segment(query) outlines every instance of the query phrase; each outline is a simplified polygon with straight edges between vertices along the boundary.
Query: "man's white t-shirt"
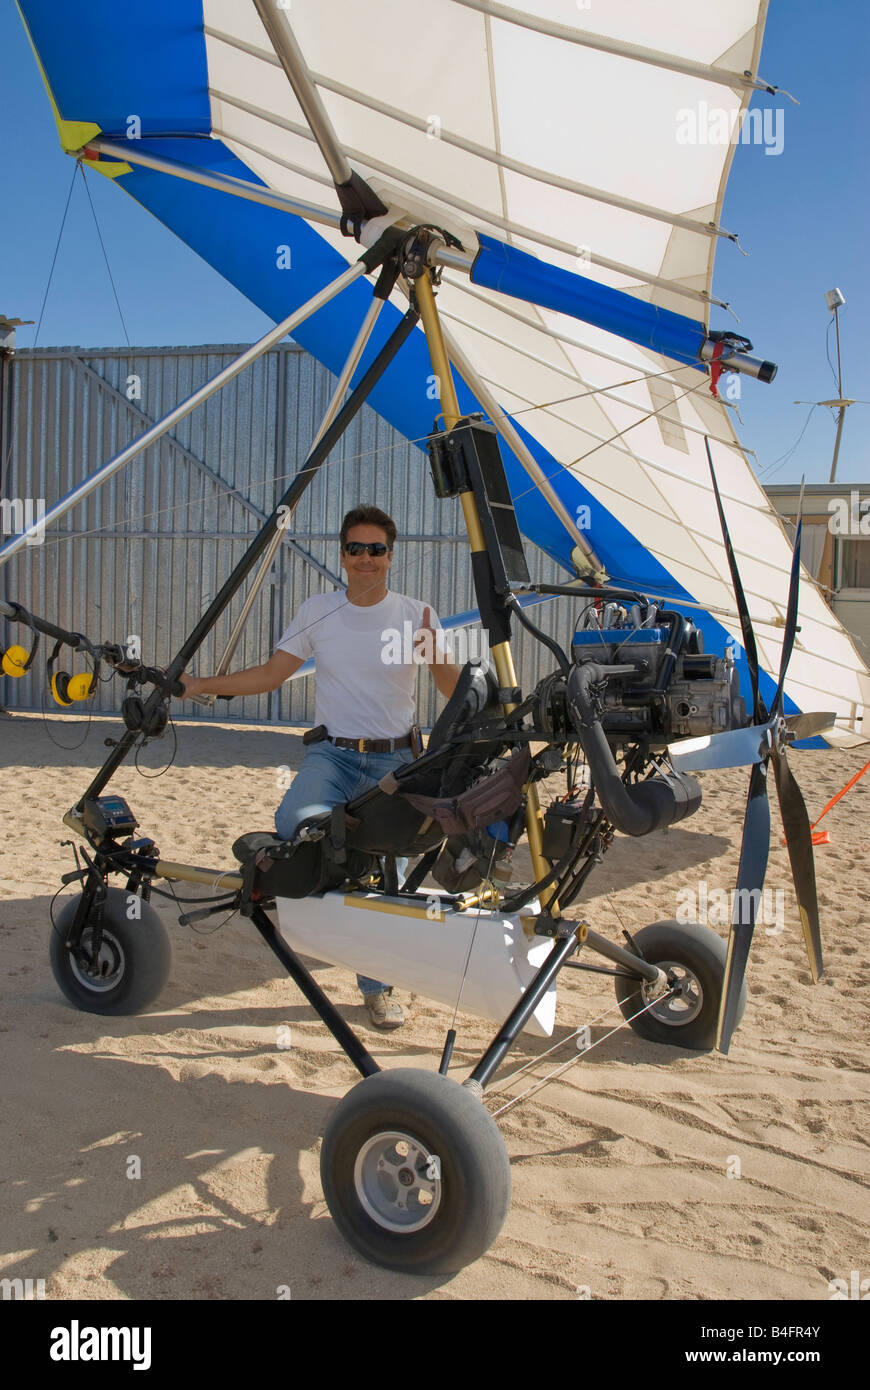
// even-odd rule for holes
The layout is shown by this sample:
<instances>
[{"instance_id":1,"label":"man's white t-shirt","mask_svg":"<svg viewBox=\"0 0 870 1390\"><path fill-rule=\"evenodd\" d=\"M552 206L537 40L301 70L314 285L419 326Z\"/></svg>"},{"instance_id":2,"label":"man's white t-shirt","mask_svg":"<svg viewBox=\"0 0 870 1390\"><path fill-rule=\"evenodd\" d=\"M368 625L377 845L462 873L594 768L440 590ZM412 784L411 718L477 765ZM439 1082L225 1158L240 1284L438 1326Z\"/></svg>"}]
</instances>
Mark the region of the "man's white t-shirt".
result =
<instances>
[{"instance_id":1,"label":"man's white t-shirt","mask_svg":"<svg viewBox=\"0 0 870 1390\"><path fill-rule=\"evenodd\" d=\"M316 724L324 724L332 737L393 739L405 736L415 721L414 691L421 660L432 660L435 652L413 636L422 627L427 606L435 642L443 655L450 651L435 610L425 602L388 591L383 600L367 607L350 603L344 590L313 596L303 603L276 647L302 659L315 658Z\"/></svg>"}]
</instances>

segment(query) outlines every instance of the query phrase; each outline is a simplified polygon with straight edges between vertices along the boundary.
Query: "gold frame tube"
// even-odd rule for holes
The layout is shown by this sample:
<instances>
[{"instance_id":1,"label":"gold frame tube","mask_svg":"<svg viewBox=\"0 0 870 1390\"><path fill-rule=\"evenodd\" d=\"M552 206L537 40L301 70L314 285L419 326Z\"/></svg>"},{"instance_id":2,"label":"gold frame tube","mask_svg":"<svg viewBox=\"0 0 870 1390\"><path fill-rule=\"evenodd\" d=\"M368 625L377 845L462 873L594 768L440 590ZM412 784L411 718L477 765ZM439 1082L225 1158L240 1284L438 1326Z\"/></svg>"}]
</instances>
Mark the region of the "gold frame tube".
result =
<instances>
[{"instance_id":1,"label":"gold frame tube","mask_svg":"<svg viewBox=\"0 0 870 1390\"><path fill-rule=\"evenodd\" d=\"M446 429L450 430L462 419L429 271L414 281L414 289L436 379ZM551 865L543 854L543 819L536 785L527 787L526 829L536 880L545 877L551 870ZM485 551L486 546L474 495L470 491L459 494L472 553ZM503 689L516 687L517 679L510 642L502 642L491 648L499 682ZM539 896L543 907L555 918L561 915L551 887L541 891ZM506 715L516 706L506 703L503 708Z\"/></svg>"}]
</instances>

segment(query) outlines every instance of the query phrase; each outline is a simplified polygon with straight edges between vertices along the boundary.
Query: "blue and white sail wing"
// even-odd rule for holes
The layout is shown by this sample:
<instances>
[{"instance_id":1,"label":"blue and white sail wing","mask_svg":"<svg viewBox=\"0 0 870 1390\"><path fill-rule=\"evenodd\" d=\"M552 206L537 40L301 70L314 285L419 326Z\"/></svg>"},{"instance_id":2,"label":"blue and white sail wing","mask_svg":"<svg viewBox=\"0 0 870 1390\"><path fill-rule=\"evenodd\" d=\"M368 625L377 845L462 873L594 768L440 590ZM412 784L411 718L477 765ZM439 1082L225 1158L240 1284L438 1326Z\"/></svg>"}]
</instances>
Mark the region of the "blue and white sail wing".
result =
<instances>
[{"instance_id":1,"label":"blue and white sail wing","mask_svg":"<svg viewBox=\"0 0 870 1390\"><path fill-rule=\"evenodd\" d=\"M791 555L790 542L739 444L726 406L713 398L699 348L708 333L714 259L720 241L729 260L719 268L738 292L740 259L720 216L734 141L755 90L776 90L758 74L766 0L732 0L728 6L697 5L697 0L623 0L577 8L552 0L525 0L522 9L485 0L431 0L419 11L395 0L294 0L285 12L344 152L392 213L444 227L476 260L470 274L445 268L438 302L455 363L472 363L488 405L459 381L461 408L507 414L556 494L557 510L506 445L504 452L521 527L527 537L569 568L578 525L613 580L690 605L712 648L741 636L711 493L704 437L708 436L758 640L768 697L779 667ZM104 0L19 0L69 150L105 140L128 154L94 163L277 321L359 256L359 246L315 214L318 207L338 211L331 177L252 0L154 0L142 9ZM868 668L809 575L804 575L796 646L789 668L786 711L837 709L836 743L860 742L870 686ZM370 403L410 439L421 440L432 427L431 365L422 333L416 332L378 385ZM298 329L297 341L337 373L369 302L370 288L358 282ZM142 164L149 159L170 161L272 190L278 207L249 201ZM371 349L379 348L407 305L399 285L380 318ZM280 207L281 197L312 207L308 219Z\"/></svg>"}]
</instances>

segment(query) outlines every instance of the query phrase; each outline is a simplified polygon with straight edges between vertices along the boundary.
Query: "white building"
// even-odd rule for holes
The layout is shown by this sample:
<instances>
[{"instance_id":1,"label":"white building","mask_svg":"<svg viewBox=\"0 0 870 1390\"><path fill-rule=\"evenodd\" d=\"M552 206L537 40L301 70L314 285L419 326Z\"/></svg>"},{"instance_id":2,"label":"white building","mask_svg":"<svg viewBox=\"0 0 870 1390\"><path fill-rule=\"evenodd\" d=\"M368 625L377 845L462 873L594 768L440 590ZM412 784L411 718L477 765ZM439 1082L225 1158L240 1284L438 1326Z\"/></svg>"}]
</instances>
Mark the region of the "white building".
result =
<instances>
[{"instance_id":1,"label":"white building","mask_svg":"<svg viewBox=\"0 0 870 1390\"><path fill-rule=\"evenodd\" d=\"M818 580L836 615L852 635L865 659L870 661L870 483L807 484L804 491L802 546L802 561L806 569ZM766 487L766 492L773 506L782 517L795 523L800 493L800 484L784 484Z\"/></svg>"}]
</instances>

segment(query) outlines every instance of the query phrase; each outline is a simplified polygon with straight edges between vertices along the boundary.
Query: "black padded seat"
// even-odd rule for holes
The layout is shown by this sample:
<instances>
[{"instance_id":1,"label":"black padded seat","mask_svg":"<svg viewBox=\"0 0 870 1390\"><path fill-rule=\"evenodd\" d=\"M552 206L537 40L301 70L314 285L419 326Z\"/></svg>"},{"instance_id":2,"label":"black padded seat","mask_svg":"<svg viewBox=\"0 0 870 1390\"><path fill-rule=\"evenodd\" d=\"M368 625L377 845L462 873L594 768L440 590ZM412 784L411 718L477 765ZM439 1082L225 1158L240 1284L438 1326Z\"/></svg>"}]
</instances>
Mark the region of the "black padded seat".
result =
<instances>
[{"instance_id":1,"label":"black padded seat","mask_svg":"<svg viewBox=\"0 0 870 1390\"><path fill-rule=\"evenodd\" d=\"M330 858L327 840L310 840L291 848L287 842L272 832L249 832L239 837L233 844L233 853L243 867L243 880L247 891L254 890L262 897L302 898L339 887L347 880L355 880L377 869L378 861L373 855L362 853L346 845L346 859L339 865ZM328 827L329 816L321 818Z\"/></svg>"},{"instance_id":2,"label":"black padded seat","mask_svg":"<svg viewBox=\"0 0 870 1390\"><path fill-rule=\"evenodd\" d=\"M275 847L281 846L285 843L273 832L250 832L242 835L233 843L232 852L234 856L240 863L244 863L252 854Z\"/></svg>"},{"instance_id":3,"label":"black padded seat","mask_svg":"<svg viewBox=\"0 0 870 1390\"><path fill-rule=\"evenodd\" d=\"M348 830L347 843L354 848L380 854L419 855L439 844L445 836L439 825L411 806L401 793L402 789L437 795L442 789L446 777L453 784L458 777L452 766L458 757L447 745L468 724L479 716L498 692L479 659L463 665L454 691L430 733L425 754L422 758L397 770L398 789L391 793L365 794L347 806L348 814L360 821L360 826ZM467 757L458 755L463 770L468 764ZM460 769L459 780L465 782Z\"/></svg>"},{"instance_id":4,"label":"black padded seat","mask_svg":"<svg viewBox=\"0 0 870 1390\"><path fill-rule=\"evenodd\" d=\"M427 752L433 752L449 741L462 726L476 718L497 695L497 689L480 661L476 659L466 663L462 669L454 691L432 729L427 744Z\"/></svg>"},{"instance_id":5,"label":"black padded seat","mask_svg":"<svg viewBox=\"0 0 870 1390\"><path fill-rule=\"evenodd\" d=\"M381 791L362 804L350 803L347 808L348 814L360 822L357 826L347 828L347 845L355 849L377 854L391 853L402 857L418 855L440 843L445 836L438 824L414 809L398 791L392 794Z\"/></svg>"},{"instance_id":6,"label":"black padded seat","mask_svg":"<svg viewBox=\"0 0 870 1390\"><path fill-rule=\"evenodd\" d=\"M487 760L489 750L485 747L471 758L449 746L465 725L478 718L497 695L497 687L478 659L463 666L456 687L430 734L426 752L418 761L397 769L396 788L391 794L381 790L365 793L345 807L348 817L359 823L346 825L346 849L372 855L418 856L442 843L445 834L437 822L411 806L401 792L403 785L410 792L432 795L453 794L467 786ZM274 832L250 832L239 837L233 845L234 856L244 864L255 854L286 845ZM314 864L320 853L313 842L298 847L297 853ZM501 739L492 744L492 755L502 751ZM329 814L311 819L329 826Z\"/></svg>"}]
</instances>

